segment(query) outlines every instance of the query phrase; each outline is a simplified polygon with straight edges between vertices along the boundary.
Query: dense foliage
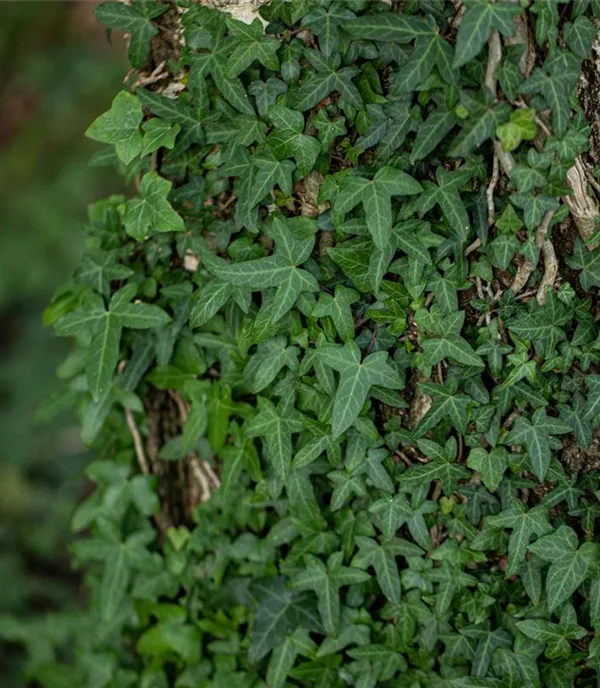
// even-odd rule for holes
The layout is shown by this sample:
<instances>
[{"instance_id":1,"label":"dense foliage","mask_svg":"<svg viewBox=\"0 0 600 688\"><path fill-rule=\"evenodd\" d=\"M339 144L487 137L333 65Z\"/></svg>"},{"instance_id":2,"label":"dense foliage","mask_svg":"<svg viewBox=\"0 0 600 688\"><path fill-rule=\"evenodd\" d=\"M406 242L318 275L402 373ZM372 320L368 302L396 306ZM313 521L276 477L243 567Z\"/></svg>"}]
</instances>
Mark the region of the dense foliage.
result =
<instances>
[{"instance_id":1,"label":"dense foliage","mask_svg":"<svg viewBox=\"0 0 600 688\"><path fill-rule=\"evenodd\" d=\"M274 1L249 25L199 4L105 3L96 12L106 27L130 32L131 89L122 91L88 130L89 137L108 144L96 157L138 184L134 197L111 197L90 207L84 264L57 295L45 316L59 335L76 337L76 347L61 370L72 378L61 403L76 403L82 417L82 438L99 457L86 470L96 488L73 515L74 557L85 569L92 602L86 613L57 619L26 637L32 654L31 674L46 686L248 686L562 687L596 685L600 647L593 633L600 622L600 545L594 542L599 497L600 333L595 310L600 277L588 118L575 96L595 40L600 2L409 1L392 4L359 0L292 2ZM571 177L574 170L584 174L577 199Z\"/></svg>"}]
</instances>

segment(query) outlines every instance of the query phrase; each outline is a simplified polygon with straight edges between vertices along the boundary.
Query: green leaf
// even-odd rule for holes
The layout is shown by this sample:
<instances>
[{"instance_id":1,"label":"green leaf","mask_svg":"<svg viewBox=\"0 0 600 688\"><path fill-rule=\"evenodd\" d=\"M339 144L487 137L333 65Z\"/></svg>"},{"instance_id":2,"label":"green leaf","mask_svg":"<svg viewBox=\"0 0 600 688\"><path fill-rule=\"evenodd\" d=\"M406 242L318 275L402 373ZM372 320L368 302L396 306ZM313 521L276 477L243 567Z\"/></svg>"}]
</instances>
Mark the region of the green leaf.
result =
<instances>
[{"instance_id":1,"label":"green leaf","mask_svg":"<svg viewBox=\"0 0 600 688\"><path fill-rule=\"evenodd\" d=\"M428 339L422 342L422 350L424 355L424 359L427 365L433 366L445 359L451 359L468 366L485 366L483 359L478 355L475 352L468 342L460 336L449 334L442 338L434 338Z\"/></svg>"},{"instance_id":2,"label":"green leaf","mask_svg":"<svg viewBox=\"0 0 600 688\"><path fill-rule=\"evenodd\" d=\"M352 38L363 40L373 40L383 42L391 42L401 44L409 43L417 36L431 33L430 26L422 18L405 14L380 13L375 15L366 15L342 24L343 28Z\"/></svg>"},{"instance_id":3,"label":"green leaf","mask_svg":"<svg viewBox=\"0 0 600 688\"><path fill-rule=\"evenodd\" d=\"M467 464L470 468L481 473L483 483L492 492L496 491L502 480L505 471L508 466L508 454L503 447L496 447L490 453L482 448L475 448L471 450L468 457Z\"/></svg>"},{"instance_id":4,"label":"green leaf","mask_svg":"<svg viewBox=\"0 0 600 688\"><path fill-rule=\"evenodd\" d=\"M561 137L565 132L568 126L570 117L569 91L560 82L555 75L549 73L544 69L537 67L527 81L521 85L521 93L538 93L545 99L552 112L552 129L554 134Z\"/></svg>"},{"instance_id":5,"label":"green leaf","mask_svg":"<svg viewBox=\"0 0 600 688\"><path fill-rule=\"evenodd\" d=\"M126 201L124 219L125 228L128 234L138 241L142 241L147 238L150 230L158 232L184 231L185 227L183 219L172 207L167 198L172 186L170 182L158 176L154 171L143 176L140 187L140 197Z\"/></svg>"},{"instance_id":6,"label":"green leaf","mask_svg":"<svg viewBox=\"0 0 600 688\"><path fill-rule=\"evenodd\" d=\"M371 566L374 568L377 580L382 592L387 599L394 604L399 604L401 600L401 586L399 572L392 552L384 546L380 546L376 541L370 538L358 535L355 539L360 551L353 560L352 565L361 568L365 568Z\"/></svg>"},{"instance_id":7,"label":"green leaf","mask_svg":"<svg viewBox=\"0 0 600 688\"><path fill-rule=\"evenodd\" d=\"M200 438L204 435L207 427L207 411L204 399L200 400L195 400L192 404L183 428L182 441L182 449L184 453L189 452Z\"/></svg>"},{"instance_id":8,"label":"green leaf","mask_svg":"<svg viewBox=\"0 0 600 688\"><path fill-rule=\"evenodd\" d=\"M244 286L256 291L271 287L277 287L270 317L270 322L277 322L291 309L300 295L304 292L319 291L318 283L312 274L298 267L308 259L314 243L314 237L296 238L285 222L276 217L273 222L272 234L275 239L276 247L274 254L264 258L237 263L220 264L215 270L218 278L234 286Z\"/></svg>"},{"instance_id":9,"label":"green leaf","mask_svg":"<svg viewBox=\"0 0 600 688\"><path fill-rule=\"evenodd\" d=\"M168 8L168 4L147 3L136 0L129 5L119 2L104 2L95 7L95 14L98 20L109 29L117 29L130 34L129 51L129 59L133 67L140 69L144 66L149 54L150 42L153 37L158 34L158 29L153 25L151 20L163 14Z\"/></svg>"},{"instance_id":10,"label":"green leaf","mask_svg":"<svg viewBox=\"0 0 600 688\"><path fill-rule=\"evenodd\" d=\"M498 126L508 119L511 110L507 105L502 103L494 105L486 103L471 101L467 110L470 116L465 120L465 125L448 152L451 157L464 157L477 149L486 140L493 137Z\"/></svg>"},{"instance_id":11,"label":"green leaf","mask_svg":"<svg viewBox=\"0 0 600 688\"><path fill-rule=\"evenodd\" d=\"M327 294L322 294L317 304L313 309L311 315L314 317L323 317L327 316L331 317L338 333L343 341L347 342L354 339L355 327L351 306L359 299L359 295L355 290L342 286L336 286L334 296Z\"/></svg>"},{"instance_id":12,"label":"green leaf","mask_svg":"<svg viewBox=\"0 0 600 688\"><path fill-rule=\"evenodd\" d=\"M516 30L514 17L522 12L522 8L509 1L493 2L486 0L480 0L469 3L467 10L462 18L457 36L454 63L455 68L463 66L479 54L494 29L498 30L502 35L508 37L513 36Z\"/></svg>"},{"instance_id":13,"label":"green leaf","mask_svg":"<svg viewBox=\"0 0 600 688\"><path fill-rule=\"evenodd\" d=\"M572 257L567 257L567 263L570 267L581 271L579 277L581 285L584 290L589 291L592 286L600 287L600 248L590 251L587 250L584 243L581 239L577 238Z\"/></svg>"},{"instance_id":14,"label":"green leaf","mask_svg":"<svg viewBox=\"0 0 600 688\"><path fill-rule=\"evenodd\" d=\"M248 25L241 21L227 17L228 28L236 38L235 48L228 58L227 67L227 76L234 78L247 69L256 60L272 71L279 71L279 61L276 54L280 45L279 40L272 38L264 38L262 25L259 18L254 19L252 23Z\"/></svg>"},{"instance_id":15,"label":"green leaf","mask_svg":"<svg viewBox=\"0 0 600 688\"><path fill-rule=\"evenodd\" d=\"M535 122L535 110L526 108L516 110L512 113L508 122L497 127L496 133L501 142L504 151L512 151L516 149L523 140L529 140L534 138L537 134L537 126Z\"/></svg>"},{"instance_id":16,"label":"green leaf","mask_svg":"<svg viewBox=\"0 0 600 688\"><path fill-rule=\"evenodd\" d=\"M510 507L497 515L487 518L487 524L492 527L511 528L512 532L509 539L508 551L509 557L508 564L504 573L508 577L517 572L525 557L526 551L533 535L542 536L551 532L552 528L547 519L547 508L540 506L534 507L528 511L522 502L514 498L510 501Z\"/></svg>"},{"instance_id":17,"label":"green leaf","mask_svg":"<svg viewBox=\"0 0 600 688\"><path fill-rule=\"evenodd\" d=\"M578 549L578 541L577 534L569 526L561 526L553 533L537 540L529 549L546 561L551 562L546 579L546 589L548 604L548 609L550 613L571 597L587 576L591 560L583 548Z\"/></svg>"},{"instance_id":18,"label":"green leaf","mask_svg":"<svg viewBox=\"0 0 600 688\"><path fill-rule=\"evenodd\" d=\"M416 139L412 147L410 158L411 165L424 158L430 153L434 151L448 133L457 123L458 119L454 111L439 106L435 111L428 116L426 120L418 129Z\"/></svg>"},{"instance_id":19,"label":"green leaf","mask_svg":"<svg viewBox=\"0 0 600 688\"><path fill-rule=\"evenodd\" d=\"M289 472L292 456L292 444L291 435L302 430L301 416L296 410L290 409L285 399L280 402L277 407L270 401L263 397L258 397L258 414L244 423L244 432L246 436L263 438L267 458L278 477L285 480Z\"/></svg>"},{"instance_id":20,"label":"green leaf","mask_svg":"<svg viewBox=\"0 0 600 688\"><path fill-rule=\"evenodd\" d=\"M130 571L128 566L126 549L124 545L118 545L112 549L105 561L105 567L99 591L99 599L100 615L103 622L107 623L111 622L118 612L125 598L127 588L130 576Z\"/></svg>"},{"instance_id":21,"label":"green leaf","mask_svg":"<svg viewBox=\"0 0 600 688\"><path fill-rule=\"evenodd\" d=\"M448 445L444 448L429 440L420 439L418 443L421 450L433 460L426 464L410 468L405 474L404 481L406 485L426 485L435 480L440 480L445 494L450 494L457 489L459 481L468 477L469 473L464 467L456 463L456 459L452 445Z\"/></svg>"},{"instance_id":22,"label":"green leaf","mask_svg":"<svg viewBox=\"0 0 600 688\"><path fill-rule=\"evenodd\" d=\"M339 627L340 606L339 595L339 588L343 585L357 584L370 578L369 573L341 566L341 556L334 554L329 558L327 568L318 558L306 555L305 560L305 568L291 578L290 585L293 590L313 590L319 599L318 606L324 629L328 634L337 635Z\"/></svg>"},{"instance_id":23,"label":"green leaf","mask_svg":"<svg viewBox=\"0 0 600 688\"><path fill-rule=\"evenodd\" d=\"M142 136L140 129L143 117L142 107L138 98L134 95L124 91L120 91L112 102L111 109L96 119L89 127L85 133L88 138L105 143L114 144L116 153L121 161L128 164L142 153Z\"/></svg>"},{"instance_id":24,"label":"green leaf","mask_svg":"<svg viewBox=\"0 0 600 688\"><path fill-rule=\"evenodd\" d=\"M531 421L522 417L518 417L506 441L512 444L525 444L530 457L532 470L540 481L544 480L550 463L551 456L549 440L551 435L564 434L571 432L571 427L565 422L557 418L547 416L545 410L541 409L534 413Z\"/></svg>"},{"instance_id":25,"label":"green leaf","mask_svg":"<svg viewBox=\"0 0 600 688\"><path fill-rule=\"evenodd\" d=\"M200 327L210 321L223 306L227 303L236 289L230 283L217 280L213 280L204 287L200 289L199 296L192 310L190 317L190 323L191 327Z\"/></svg>"},{"instance_id":26,"label":"green leaf","mask_svg":"<svg viewBox=\"0 0 600 688\"><path fill-rule=\"evenodd\" d=\"M389 166L385 166L378 171L372 181L359 177L348 176L343 182L334 207L337 213L344 214L350 211L359 203L363 204L367 221L367 226L377 249L386 249L390 242L392 223L391 197L395 195L412 195L420 193L422 189L421 185L406 173Z\"/></svg>"},{"instance_id":27,"label":"green leaf","mask_svg":"<svg viewBox=\"0 0 600 688\"><path fill-rule=\"evenodd\" d=\"M573 23L567 23L564 28L564 34L567 45L577 56L583 59L587 59L590 54L593 42L597 35L597 31L592 22L586 16L578 16Z\"/></svg>"},{"instance_id":28,"label":"green leaf","mask_svg":"<svg viewBox=\"0 0 600 688\"><path fill-rule=\"evenodd\" d=\"M254 373L254 379L252 389L253 393L257 394L269 386L285 366L294 372L298 368L298 347L286 346L286 341L282 338L278 338L271 345Z\"/></svg>"},{"instance_id":29,"label":"green leaf","mask_svg":"<svg viewBox=\"0 0 600 688\"><path fill-rule=\"evenodd\" d=\"M340 36L339 29L340 25L356 19L356 15L349 10L342 7L333 2L327 9L320 7L313 8L302 18L302 25L308 27L319 39L319 46L320 50L326 57L335 52L340 40Z\"/></svg>"},{"instance_id":30,"label":"green leaf","mask_svg":"<svg viewBox=\"0 0 600 688\"><path fill-rule=\"evenodd\" d=\"M142 127L144 131L141 154L144 156L157 151L161 147L173 149L177 135L181 129L179 123L173 123L157 118L153 118L144 123Z\"/></svg>"},{"instance_id":31,"label":"green leaf","mask_svg":"<svg viewBox=\"0 0 600 688\"><path fill-rule=\"evenodd\" d=\"M450 382L444 385L432 383L421 383L420 386L424 392L432 397L433 405L423 418L416 430L419 436L423 436L426 432L437 425L443 419L449 416L459 432L465 433L469 416L468 409L475 403L469 396L458 393L456 383Z\"/></svg>"},{"instance_id":32,"label":"green leaf","mask_svg":"<svg viewBox=\"0 0 600 688\"><path fill-rule=\"evenodd\" d=\"M429 182L423 182L423 192L417 202L420 214L423 215L436 205L440 206L448 223L458 237L462 241L466 240L470 229L470 223L468 215L458 190L466 181L464 174L460 170L454 173L445 171L441 166L436 169L436 184Z\"/></svg>"},{"instance_id":33,"label":"green leaf","mask_svg":"<svg viewBox=\"0 0 600 688\"><path fill-rule=\"evenodd\" d=\"M318 632L322 630L314 608L306 596L286 589L284 578L268 578L253 583L252 590L258 599L258 607L250 638L250 645L248 651L249 662L256 663L278 645L286 632L295 630L299 626L308 630Z\"/></svg>"},{"instance_id":34,"label":"green leaf","mask_svg":"<svg viewBox=\"0 0 600 688\"><path fill-rule=\"evenodd\" d=\"M121 335L121 327L117 319L107 312L100 327L92 340L88 354L88 362L86 369L89 390L95 400L107 389L117 365L119 357L119 346Z\"/></svg>"},{"instance_id":35,"label":"green leaf","mask_svg":"<svg viewBox=\"0 0 600 688\"><path fill-rule=\"evenodd\" d=\"M317 350L317 354L325 365L340 373L340 378L334 401L332 421L332 434L334 440L344 433L354 422L359 415L373 385L391 389L401 389L403 385L401 380L397 373L387 362L387 352L378 352L367 356L362 362L358 348L354 342L350 342L342 346L326 345Z\"/></svg>"}]
</instances>

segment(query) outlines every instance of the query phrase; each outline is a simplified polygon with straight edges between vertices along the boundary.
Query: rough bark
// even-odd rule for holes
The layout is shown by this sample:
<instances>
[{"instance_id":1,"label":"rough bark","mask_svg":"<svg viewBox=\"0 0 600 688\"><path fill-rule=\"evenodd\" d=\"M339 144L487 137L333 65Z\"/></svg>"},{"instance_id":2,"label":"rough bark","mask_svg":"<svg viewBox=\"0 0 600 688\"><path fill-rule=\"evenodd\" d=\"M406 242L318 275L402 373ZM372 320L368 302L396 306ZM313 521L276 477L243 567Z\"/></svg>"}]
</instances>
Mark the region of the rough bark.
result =
<instances>
[{"instance_id":1,"label":"rough bark","mask_svg":"<svg viewBox=\"0 0 600 688\"><path fill-rule=\"evenodd\" d=\"M233 17L241 21L248 23L252 22L257 15L259 7L263 4L265 4L265 0L201 0L200 4L206 5L212 7L231 13Z\"/></svg>"}]
</instances>

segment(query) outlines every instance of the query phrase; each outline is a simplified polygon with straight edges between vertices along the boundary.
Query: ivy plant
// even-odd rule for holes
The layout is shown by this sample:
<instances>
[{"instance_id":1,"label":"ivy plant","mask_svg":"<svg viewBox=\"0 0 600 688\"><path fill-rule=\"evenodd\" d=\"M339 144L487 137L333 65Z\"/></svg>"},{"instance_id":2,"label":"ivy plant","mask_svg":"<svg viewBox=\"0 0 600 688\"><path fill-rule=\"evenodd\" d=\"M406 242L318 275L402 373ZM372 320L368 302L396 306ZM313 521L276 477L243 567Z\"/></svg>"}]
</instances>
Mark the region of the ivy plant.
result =
<instances>
[{"instance_id":1,"label":"ivy plant","mask_svg":"<svg viewBox=\"0 0 600 688\"><path fill-rule=\"evenodd\" d=\"M74 350L60 369L65 391L49 407L76 406L92 459L86 473L94 487L73 515L73 561L85 570L86 605L78 615L52 615L47 623L3 618L0 635L29 646L28 678L44 686L305 687L508 688L591 686L599 681L600 552L595 529L600 510L600 333L598 306L600 276L595 129L599 109L586 97L600 12L597 0L458 1L272 0L249 22L189 0L160 3L99 4L96 14L108 29L127 32L132 71L125 87L86 132L100 147L93 164L112 166L130 185L126 196L113 196L90 205L83 265L57 293L44 317L59 335L74 337Z\"/></svg>"}]
</instances>

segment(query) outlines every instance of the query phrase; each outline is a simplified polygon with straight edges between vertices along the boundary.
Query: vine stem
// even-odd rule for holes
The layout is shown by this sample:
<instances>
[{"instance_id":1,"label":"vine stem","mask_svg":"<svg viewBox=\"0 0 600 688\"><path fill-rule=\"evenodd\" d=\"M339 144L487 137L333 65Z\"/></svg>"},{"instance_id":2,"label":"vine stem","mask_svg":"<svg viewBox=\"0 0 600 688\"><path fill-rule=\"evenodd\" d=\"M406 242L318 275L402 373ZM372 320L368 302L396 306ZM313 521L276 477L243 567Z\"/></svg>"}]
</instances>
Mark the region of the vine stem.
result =
<instances>
[{"instance_id":1,"label":"vine stem","mask_svg":"<svg viewBox=\"0 0 600 688\"><path fill-rule=\"evenodd\" d=\"M125 414L126 422L133 439L135 452L140 469L144 475L148 475L151 473L147 459L144 450L141 436L131 409L125 407Z\"/></svg>"}]
</instances>

